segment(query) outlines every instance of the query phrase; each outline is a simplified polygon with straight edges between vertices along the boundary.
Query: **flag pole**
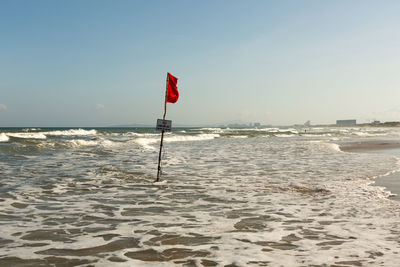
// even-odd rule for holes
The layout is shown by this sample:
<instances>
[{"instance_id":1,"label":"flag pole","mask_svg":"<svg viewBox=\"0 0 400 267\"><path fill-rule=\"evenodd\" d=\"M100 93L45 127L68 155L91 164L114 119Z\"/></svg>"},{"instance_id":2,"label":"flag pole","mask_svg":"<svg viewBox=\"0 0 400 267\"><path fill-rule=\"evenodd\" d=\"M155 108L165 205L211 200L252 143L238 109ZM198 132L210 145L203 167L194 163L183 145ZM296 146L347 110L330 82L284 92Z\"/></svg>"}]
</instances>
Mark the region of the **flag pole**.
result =
<instances>
[{"instance_id":1,"label":"flag pole","mask_svg":"<svg viewBox=\"0 0 400 267\"><path fill-rule=\"evenodd\" d=\"M161 139L159 153L158 162L157 177L156 181L157 183L160 179L161 173L161 157L163 144L164 132L166 131L162 130L161 135ZM167 72L166 85L165 97L164 106L164 112L163 119L164 121L166 117L167 107L167 99L168 81L169 77Z\"/></svg>"}]
</instances>

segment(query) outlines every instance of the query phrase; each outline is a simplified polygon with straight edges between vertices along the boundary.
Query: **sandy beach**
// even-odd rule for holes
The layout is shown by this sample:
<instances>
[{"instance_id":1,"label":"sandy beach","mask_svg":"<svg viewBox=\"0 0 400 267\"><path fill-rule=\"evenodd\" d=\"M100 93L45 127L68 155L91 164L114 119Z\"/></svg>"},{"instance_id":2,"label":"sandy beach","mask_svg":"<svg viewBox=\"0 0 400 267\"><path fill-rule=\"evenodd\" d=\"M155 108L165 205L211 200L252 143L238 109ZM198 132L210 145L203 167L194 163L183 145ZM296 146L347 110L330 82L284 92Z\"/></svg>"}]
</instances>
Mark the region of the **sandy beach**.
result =
<instances>
[{"instance_id":1,"label":"sandy beach","mask_svg":"<svg viewBox=\"0 0 400 267\"><path fill-rule=\"evenodd\" d=\"M382 150L386 150L397 149L400 151L400 142L391 140L373 140L369 141L361 141L345 143L340 145L340 149L343 151L348 152L370 152Z\"/></svg>"}]
</instances>

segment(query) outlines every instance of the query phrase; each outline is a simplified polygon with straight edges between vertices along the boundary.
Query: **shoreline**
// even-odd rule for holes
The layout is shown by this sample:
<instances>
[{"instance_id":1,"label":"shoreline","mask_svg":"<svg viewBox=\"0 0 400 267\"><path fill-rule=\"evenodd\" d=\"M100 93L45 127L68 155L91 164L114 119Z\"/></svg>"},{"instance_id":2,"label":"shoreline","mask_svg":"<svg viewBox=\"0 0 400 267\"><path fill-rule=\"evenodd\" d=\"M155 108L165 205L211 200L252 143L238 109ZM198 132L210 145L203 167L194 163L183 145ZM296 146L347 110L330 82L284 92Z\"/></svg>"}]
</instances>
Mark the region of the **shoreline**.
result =
<instances>
[{"instance_id":1,"label":"shoreline","mask_svg":"<svg viewBox=\"0 0 400 267\"><path fill-rule=\"evenodd\" d=\"M370 140L364 141L351 142L339 144L340 149L344 152L357 153L371 153L373 152L386 153L391 155L400 156L400 142L391 140ZM373 180L374 181L373 185L386 188L391 194L388 199L400 202L400 172L396 172Z\"/></svg>"},{"instance_id":2,"label":"shoreline","mask_svg":"<svg viewBox=\"0 0 400 267\"><path fill-rule=\"evenodd\" d=\"M341 150L345 152L371 152L381 150L385 150L396 149L400 150L400 142L396 141L388 140L373 140L369 141L363 141L351 142L339 144Z\"/></svg>"},{"instance_id":3,"label":"shoreline","mask_svg":"<svg viewBox=\"0 0 400 267\"><path fill-rule=\"evenodd\" d=\"M397 172L386 176L384 176L374 180L374 186L384 187L391 192L391 195L387 198L393 200L400 202L400 173L398 172Z\"/></svg>"}]
</instances>

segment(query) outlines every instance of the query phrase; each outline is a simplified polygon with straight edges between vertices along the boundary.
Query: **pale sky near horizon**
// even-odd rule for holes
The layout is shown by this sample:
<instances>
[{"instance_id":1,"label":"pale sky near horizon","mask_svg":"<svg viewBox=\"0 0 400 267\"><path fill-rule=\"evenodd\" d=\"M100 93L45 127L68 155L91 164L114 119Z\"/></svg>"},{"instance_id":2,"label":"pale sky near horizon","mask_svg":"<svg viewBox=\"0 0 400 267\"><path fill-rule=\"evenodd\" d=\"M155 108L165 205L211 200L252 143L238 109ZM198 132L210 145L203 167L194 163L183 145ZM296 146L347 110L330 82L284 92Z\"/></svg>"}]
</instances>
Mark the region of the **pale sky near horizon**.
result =
<instances>
[{"instance_id":1,"label":"pale sky near horizon","mask_svg":"<svg viewBox=\"0 0 400 267\"><path fill-rule=\"evenodd\" d=\"M222 1L193 1L189 0L153 1L54 1L0 0L0 127L20 126L104 126L139 123L152 125L162 115L166 73L170 72L178 78L179 99L176 104L168 104L167 119L172 119L175 125L199 125L224 123L236 121L278 125L300 124L310 119L313 124L335 123L336 119L357 119L359 123L374 120L389 121L400 120L400 1L294 1Z\"/></svg>"}]
</instances>

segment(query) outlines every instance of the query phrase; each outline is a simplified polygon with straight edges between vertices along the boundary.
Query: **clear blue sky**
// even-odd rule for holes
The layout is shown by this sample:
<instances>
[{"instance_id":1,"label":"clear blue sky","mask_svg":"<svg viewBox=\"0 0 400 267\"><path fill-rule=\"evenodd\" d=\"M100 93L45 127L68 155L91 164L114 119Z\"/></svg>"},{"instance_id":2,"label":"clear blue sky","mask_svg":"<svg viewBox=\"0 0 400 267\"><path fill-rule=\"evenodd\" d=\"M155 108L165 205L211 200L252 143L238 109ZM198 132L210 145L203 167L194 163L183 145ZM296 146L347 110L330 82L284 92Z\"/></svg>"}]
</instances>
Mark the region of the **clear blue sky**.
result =
<instances>
[{"instance_id":1,"label":"clear blue sky","mask_svg":"<svg viewBox=\"0 0 400 267\"><path fill-rule=\"evenodd\" d=\"M302 123L309 119L313 123L334 123L336 119L356 119L361 122L375 119L384 121L400 119L400 1L227 1L195 1L189 0L173 1L55 1L1 0L0 5L0 126L102 126L137 123L155 124L156 119L162 116L166 72L170 72L179 78L180 100L175 104L169 104L167 117L177 124L212 124L232 121L255 122L279 125Z\"/></svg>"}]
</instances>

